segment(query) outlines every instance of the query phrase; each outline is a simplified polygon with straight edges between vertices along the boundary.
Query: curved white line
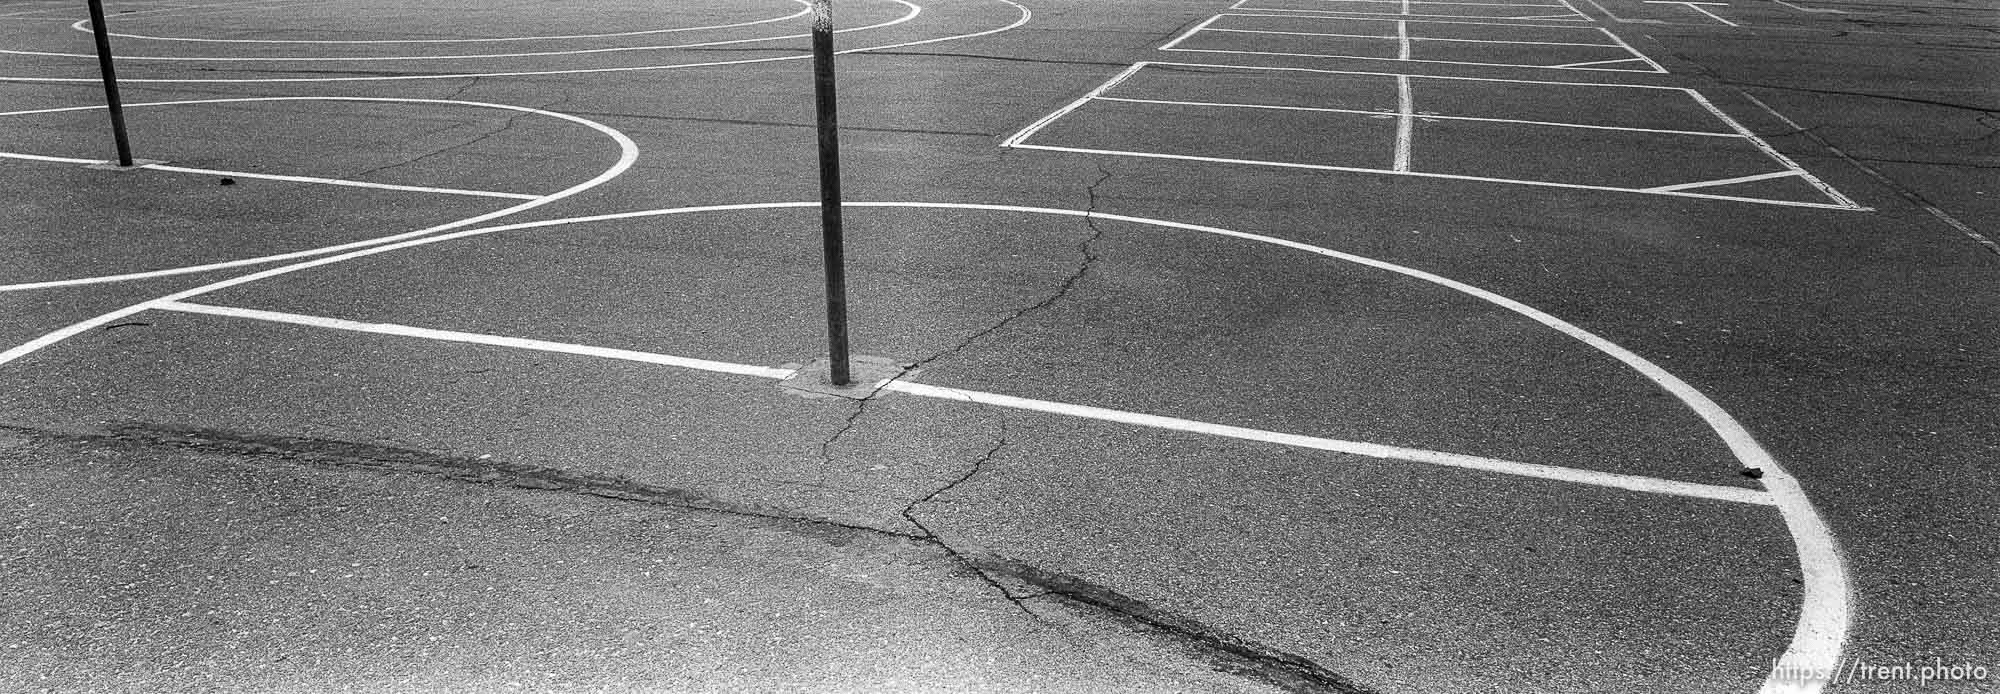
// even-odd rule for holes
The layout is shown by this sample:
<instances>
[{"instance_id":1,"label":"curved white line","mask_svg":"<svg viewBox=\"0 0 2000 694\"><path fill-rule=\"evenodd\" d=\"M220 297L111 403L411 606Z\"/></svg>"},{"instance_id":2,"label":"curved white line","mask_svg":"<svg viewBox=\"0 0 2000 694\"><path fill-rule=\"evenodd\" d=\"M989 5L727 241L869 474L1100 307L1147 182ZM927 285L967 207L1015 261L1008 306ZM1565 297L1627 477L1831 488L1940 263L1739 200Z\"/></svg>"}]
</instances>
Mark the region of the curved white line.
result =
<instances>
[{"instance_id":1,"label":"curved white line","mask_svg":"<svg viewBox=\"0 0 2000 694\"><path fill-rule=\"evenodd\" d=\"M1762 470L1761 483L1773 497L1797 549L1802 575L1802 603L1792 640L1760 689L1761 694L1821 691L1826 680L1788 678L1784 671L1831 672L1838 662L1852 618L1852 598L1843 557L1830 530L1796 481L1734 417L1697 389L1643 357L1571 323L1517 301L1474 286L1417 269L1285 239L1206 226L1100 212L990 204L902 202L846 202L847 207L922 208L1014 212L1113 220L1210 234L1281 246L1396 273L1463 293L1521 315L1571 337L1627 365L1680 400L1716 432L1743 466ZM815 207L817 201L723 205L619 213L505 225L418 238L263 271L190 289L82 321L0 354L0 366L19 359L72 336L150 308L292 272L395 250L484 234L588 222L716 211Z\"/></svg>"},{"instance_id":2,"label":"curved white line","mask_svg":"<svg viewBox=\"0 0 2000 694\"><path fill-rule=\"evenodd\" d=\"M542 41L609 38L695 31L727 29L796 19L810 13L810 3L806 0L788 0L804 6L799 12L780 17L728 24L610 33L545 36L456 39L354 40L289 40L223 39L157 36L114 32L106 32L109 37L177 42L268 44L325 44L338 45L361 44L416 44ZM83 32L90 32L89 19L82 19L71 24L70 28Z\"/></svg>"},{"instance_id":3,"label":"curved white line","mask_svg":"<svg viewBox=\"0 0 2000 694\"><path fill-rule=\"evenodd\" d=\"M545 116L581 124L606 135L616 142L620 149L619 159L609 168L592 178L559 191L510 207L444 224L398 234L302 251L178 268L86 278L0 285L0 292L115 282L186 274L304 258L395 242L459 228L511 215L558 201L593 188L621 175L636 162L639 151L637 144L622 132L594 121L571 115L528 107L472 101L377 97L246 97L126 104L131 107L271 101L344 101L442 104L509 110ZM103 106L64 108L56 110L96 110Z\"/></svg>"},{"instance_id":4,"label":"curved white line","mask_svg":"<svg viewBox=\"0 0 2000 694\"><path fill-rule=\"evenodd\" d=\"M721 46L805 38L811 34L790 34L777 36L679 44L515 53L423 56L324 57L320 56L222 57L118 56L119 61L186 62L323 62L327 63L429 61L561 56L677 49ZM841 29L834 33L844 33L871 30L909 22L921 13L922 8L906 0L889 0L909 8L905 14L895 19L871 25ZM46 57L96 58L94 54L86 54L0 49L0 54L28 55Z\"/></svg>"},{"instance_id":5,"label":"curved white line","mask_svg":"<svg viewBox=\"0 0 2000 694\"><path fill-rule=\"evenodd\" d=\"M781 61L810 59L810 54L773 57L664 65L559 70L437 74L433 75L395 75L340 77L223 79L219 78L119 78L121 83L198 84L221 83L285 83L385 81L540 76L628 72L726 66ZM840 50L836 54L859 53L973 38L1005 32L1026 24L1032 17L1032 11L1012 0L997 0L1016 9L1020 15L1014 22L999 28L935 38ZM18 77L0 75L0 82L53 83L95 83L102 80L95 78Z\"/></svg>"}]
</instances>

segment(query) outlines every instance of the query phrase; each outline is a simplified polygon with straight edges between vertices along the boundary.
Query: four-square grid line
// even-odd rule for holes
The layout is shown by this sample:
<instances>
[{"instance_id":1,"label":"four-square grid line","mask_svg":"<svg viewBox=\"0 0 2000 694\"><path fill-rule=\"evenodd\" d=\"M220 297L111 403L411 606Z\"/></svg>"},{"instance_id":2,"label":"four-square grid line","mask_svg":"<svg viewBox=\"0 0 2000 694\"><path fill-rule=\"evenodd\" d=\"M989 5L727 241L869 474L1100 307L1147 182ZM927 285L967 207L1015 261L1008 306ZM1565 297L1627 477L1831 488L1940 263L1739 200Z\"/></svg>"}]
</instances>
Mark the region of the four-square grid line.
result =
<instances>
[{"instance_id":1,"label":"four-square grid line","mask_svg":"<svg viewBox=\"0 0 2000 694\"><path fill-rule=\"evenodd\" d=\"M1302 57L1374 59L1500 66L1632 71L1666 73L1665 69L1602 27L1547 25L1290 14L1223 13L1200 23L1159 48L1166 51Z\"/></svg>"},{"instance_id":2,"label":"four-square grid line","mask_svg":"<svg viewBox=\"0 0 2000 694\"><path fill-rule=\"evenodd\" d=\"M1453 0L1238 0L1229 10L1377 15L1390 15L1406 17L1508 20L1531 20L1588 22L1588 18L1566 0L1556 0L1552 3L1528 3L1484 2Z\"/></svg>"},{"instance_id":3,"label":"four-square grid line","mask_svg":"<svg viewBox=\"0 0 2000 694\"><path fill-rule=\"evenodd\" d=\"M1148 61L1135 64L1077 100L1027 126L1001 143L1004 147L1306 169L1371 173L1717 199L1828 209L1866 210L1793 162L1690 88L1438 76L1275 67L1253 67Z\"/></svg>"}]
</instances>

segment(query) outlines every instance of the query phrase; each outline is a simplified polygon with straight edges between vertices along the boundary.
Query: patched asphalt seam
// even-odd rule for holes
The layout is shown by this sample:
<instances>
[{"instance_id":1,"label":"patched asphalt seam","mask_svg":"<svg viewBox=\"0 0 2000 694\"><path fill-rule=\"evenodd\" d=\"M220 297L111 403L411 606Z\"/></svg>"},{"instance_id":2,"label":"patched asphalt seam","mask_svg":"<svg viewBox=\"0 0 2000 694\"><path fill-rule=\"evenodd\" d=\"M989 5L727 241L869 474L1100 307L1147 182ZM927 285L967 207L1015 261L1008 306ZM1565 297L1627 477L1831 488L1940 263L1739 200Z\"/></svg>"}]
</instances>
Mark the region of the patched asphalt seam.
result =
<instances>
[{"instance_id":1,"label":"patched asphalt seam","mask_svg":"<svg viewBox=\"0 0 2000 694\"><path fill-rule=\"evenodd\" d=\"M1045 596L1053 596L1128 620L1132 625L1171 636L1202 651L1219 671L1255 679L1291 692L1319 694L1374 694L1373 690L1362 687L1309 659L1232 634L1192 618L1163 610L1109 588L1075 576L1048 571L1020 562L991 556L970 558L979 571L1002 576L1043 590Z\"/></svg>"},{"instance_id":2,"label":"patched asphalt seam","mask_svg":"<svg viewBox=\"0 0 2000 694\"><path fill-rule=\"evenodd\" d=\"M605 498L790 523L810 524L919 541L925 539L913 535L796 514L784 509L719 500L695 491L651 485L620 476L563 469L495 459L447 455L406 448L309 437L284 436L140 423L109 425L109 436L62 434L9 427L0 427L40 436L89 442L102 441L149 446L166 446L221 453L281 459L297 463L344 469L361 469L435 477L449 480L520 489L569 492Z\"/></svg>"},{"instance_id":3,"label":"patched asphalt seam","mask_svg":"<svg viewBox=\"0 0 2000 694\"><path fill-rule=\"evenodd\" d=\"M111 425L108 434L79 434L0 425L0 429L31 437L95 445L168 447L263 458L334 469L362 469L518 489L570 493L798 526L895 538L934 547L1040 623L1054 625L1024 604L1031 600L1055 600L1074 609L1115 619L1136 632L1158 635L1186 649L1216 671L1251 679L1300 694L1375 694L1304 657L1277 649L1149 604L1083 578L1047 570L981 550L963 550L948 545L915 517L915 509L980 474L1010 442L1004 416L994 441L958 478L909 504L902 516L922 531L921 535L798 515L784 509L719 500L695 491L650 485L615 475L574 471L503 460L447 455L391 446L308 437L272 435L142 423ZM1038 591L1021 595L1008 582Z\"/></svg>"}]
</instances>

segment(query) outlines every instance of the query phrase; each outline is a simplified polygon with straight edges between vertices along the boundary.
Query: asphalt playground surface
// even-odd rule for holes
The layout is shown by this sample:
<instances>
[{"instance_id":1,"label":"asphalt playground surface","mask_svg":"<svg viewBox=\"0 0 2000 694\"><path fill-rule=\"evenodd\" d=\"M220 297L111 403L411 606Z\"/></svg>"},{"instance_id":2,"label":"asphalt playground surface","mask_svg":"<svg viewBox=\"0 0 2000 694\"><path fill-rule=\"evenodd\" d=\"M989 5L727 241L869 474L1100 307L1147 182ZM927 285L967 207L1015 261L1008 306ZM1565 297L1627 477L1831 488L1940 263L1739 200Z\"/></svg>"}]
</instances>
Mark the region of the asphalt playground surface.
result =
<instances>
[{"instance_id":1,"label":"asphalt playground surface","mask_svg":"<svg viewBox=\"0 0 2000 694\"><path fill-rule=\"evenodd\" d=\"M2000 10L1972 2L1528 0L856 0L835 6L848 288L860 386L828 384L807 5L786 1L106 2L137 168L117 169L84 2L0 1L0 576L0 691L1908 692L2000 690L2000 225Z\"/></svg>"}]
</instances>

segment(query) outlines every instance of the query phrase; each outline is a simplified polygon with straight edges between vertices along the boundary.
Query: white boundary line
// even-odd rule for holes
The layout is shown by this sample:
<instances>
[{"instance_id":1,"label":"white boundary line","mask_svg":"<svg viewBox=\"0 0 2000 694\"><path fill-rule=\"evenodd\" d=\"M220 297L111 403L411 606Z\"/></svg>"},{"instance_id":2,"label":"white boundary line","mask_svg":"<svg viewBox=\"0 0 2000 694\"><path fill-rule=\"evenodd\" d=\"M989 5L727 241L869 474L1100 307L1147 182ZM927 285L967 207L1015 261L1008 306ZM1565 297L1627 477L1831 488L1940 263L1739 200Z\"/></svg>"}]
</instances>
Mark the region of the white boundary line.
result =
<instances>
[{"instance_id":1,"label":"white boundary line","mask_svg":"<svg viewBox=\"0 0 2000 694\"><path fill-rule=\"evenodd\" d=\"M790 34L790 35L666 45L611 47L607 48L490 54L403 56L369 56L347 57L334 56L206 57L144 56L121 55L116 58L121 61L176 62L231 62L252 63L275 62L323 62L330 63L465 60L582 55L708 47L777 41L804 38L811 34ZM909 8L905 14L895 19L875 24L841 29L834 33L860 32L901 24L916 18L921 12L921 8L907 0L888 0ZM0 49L0 54L26 55L48 57L95 58L95 54Z\"/></svg>"},{"instance_id":2,"label":"white boundary line","mask_svg":"<svg viewBox=\"0 0 2000 694\"><path fill-rule=\"evenodd\" d=\"M1751 130L1737 121L1711 102L1707 97L1692 89L1686 89L1689 95L1728 127L1744 136L1766 154L1790 169L1797 171L1804 180L1830 198L1844 205L1859 209L1865 209L1829 185L1811 174L1787 156L1780 152L1776 148L1755 135Z\"/></svg>"},{"instance_id":3,"label":"white boundary line","mask_svg":"<svg viewBox=\"0 0 2000 694\"><path fill-rule=\"evenodd\" d=\"M1415 110L1411 82L1408 76L1397 76L1398 106L1397 122L1392 169L1400 173L1408 173L1411 169L1411 161L1415 115Z\"/></svg>"},{"instance_id":4,"label":"white boundary line","mask_svg":"<svg viewBox=\"0 0 2000 694\"><path fill-rule=\"evenodd\" d=\"M1832 672L1839 660L1852 619L1852 595L1844 559L1834 537L1798 483L1740 422L1699 390L1641 356L1573 324L1507 297L1429 272L1285 239L1212 227L1101 212L986 204L899 202L849 202L850 207L915 208L1015 212L1110 220L1261 242L1387 271L1450 289L1504 308L1580 341L1630 367L1681 401L1718 435L1743 467L1762 470L1761 483L1771 495L1794 541L1801 570L1801 606L1792 639L1776 663L1808 672ZM145 310L180 303L189 298L301 270L400 249L478 235L587 222L718 211L817 207L819 202L781 202L677 208L518 223L418 238L270 269L178 292L81 321L0 353L0 365L10 363L73 336ZM1797 670L1786 671L1774 666L1759 692L1820 692L1826 681L1791 677Z\"/></svg>"},{"instance_id":5,"label":"white boundary line","mask_svg":"<svg viewBox=\"0 0 2000 694\"><path fill-rule=\"evenodd\" d=\"M562 200L603 184L622 174L636 162L639 151L637 144L622 132L594 121L566 114L521 106L469 101L375 97L245 97L125 104L130 107L273 101L338 101L443 104L507 110L551 117L583 125L606 135L618 145L620 153L616 162L597 176L559 191L496 211L418 230L377 238L295 252L185 267L96 277L0 285L0 292L16 291L115 282L185 274L305 258L411 239L497 219ZM54 111L95 110L105 107L91 106L15 113L46 113Z\"/></svg>"},{"instance_id":6,"label":"white boundary line","mask_svg":"<svg viewBox=\"0 0 2000 694\"><path fill-rule=\"evenodd\" d=\"M1210 18L1201 22L1179 35L1159 47L1159 50L1172 50L1172 48L1210 25L1225 16L1224 14L1218 14Z\"/></svg>"},{"instance_id":7,"label":"white boundary line","mask_svg":"<svg viewBox=\"0 0 2000 694\"><path fill-rule=\"evenodd\" d=\"M1143 61L1133 65L1065 107L1038 120L1003 141L1000 146L1040 150L1281 167L1314 170L1398 175L1455 180L1506 183L1536 186L1677 196L1820 209L1872 211L1855 203L1817 179L1721 111L1695 90L1679 87L1438 76L1300 68L1178 63ZM1093 148L1025 144L1025 140L1062 117L1076 111L1091 100L1134 101L1138 100L1100 96L1147 66L1206 68L1225 70L1280 71L1381 76L1390 77L1556 85L1662 89L1689 95L1739 136L1790 171L1795 172L1835 202L1831 204L1642 188L1608 186L1373 168ZM1562 127L1591 127L1572 124L1529 122L1534 124ZM1700 133L1690 130L1682 134L1732 136L1724 133ZM1238 107L1255 107L1243 104L1199 104ZM1303 107L1279 107L1288 110L1314 110ZM1502 119L1490 119L1499 122L1515 122Z\"/></svg>"},{"instance_id":8,"label":"white boundary line","mask_svg":"<svg viewBox=\"0 0 2000 694\"><path fill-rule=\"evenodd\" d=\"M1244 17L1262 17L1288 19L1335 20L1359 22L1386 22L1397 20L1385 18L1397 15L1348 15L1323 13L1309 14L1261 14L1264 10L1247 10L1245 11L1225 11L1222 15ZM1414 19L1410 21L1428 24L1450 24L1551 29L1570 31L1598 28L1563 24L1525 23L1500 21L1486 21L1476 17L1462 17L1458 18L1438 18ZM1275 12L1293 12L1281 10L1269 10Z\"/></svg>"},{"instance_id":9,"label":"white boundary line","mask_svg":"<svg viewBox=\"0 0 2000 694\"><path fill-rule=\"evenodd\" d=\"M1118 84L1124 81L1152 63L1140 62L1122 71L1086 94L1053 112L1033 122L1003 141L1000 146L1005 147L1015 147L1028 136L1060 118L1074 111Z\"/></svg>"},{"instance_id":10,"label":"white boundary line","mask_svg":"<svg viewBox=\"0 0 2000 694\"><path fill-rule=\"evenodd\" d=\"M1803 175L1801 171L1794 170L1784 171L1714 180L1680 184L1647 189L1646 192L1662 192L1707 187L1715 187Z\"/></svg>"},{"instance_id":11,"label":"white boundary line","mask_svg":"<svg viewBox=\"0 0 2000 694\"><path fill-rule=\"evenodd\" d=\"M120 83L177 84L212 84L362 82L544 76L650 71L755 64L759 63L810 59L811 55L788 55L770 57L691 63L596 68L403 75L381 75L338 77L233 78L142 78L120 77ZM1032 21L1033 14L1028 8L1012 0L996 0L1015 9L1019 15L1015 21L1001 27L963 34L838 50L836 54L861 53L975 38L1010 31ZM99 83L101 78L0 76L0 82L47 83Z\"/></svg>"},{"instance_id":12,"label":"white boundary line","mask_svg":"<svg viewBox=\"0 0 2000 694\"><path fill-rule=\"evenodd\" d=\"M439 330L383 323L368 323L325 317L170 301L154 303L152 309L160 310L240 318L354 332L411 337L441 341L488 345L648 363L702 371L780 379L791 377L796 370L725 362L636 351L529 339Z\"/></svg>"},{"instance_id":13,"label":"white boundary line","mask_svg":"<svg viewBox=\"0 0 2000 694\"><path fill-rule=\"evenodd\" d=\"M1260 7L1246 7L1252 0L1239 0L1234 4L1224 9L1257 12L1303 13L1297 16L1328 17L1353 16L1370 17L1381 17L1385 16L1453 20L1520 20L1582 22L1591 22L1588 16L1572 10L1573 14L1553 15L1494 16L1454 14L1419 14L1407 12L1371 12L1360 10L1306 9ZM1338 2L1360 0L1324 0ZM1486 23L1475 21L1468 21L1463 23Z\"/></svg>"},{"instance_id":14,"label":"white boundary line","mask_svg":"<svg viewBox=\"0 0 2000 694\"><path fill-rule=\"evenodd\" d=\"M1702 6L1707 5L1721 5L1725 6L1729 3L1691 1L1687 0L1642 0L1649 4L1672 4L1684 6L1689 9L1704 15L1721 23L1733 27L1741 26L1711 12Z\"/></svg>"},{"instance_id":15,"label":"white boundary line","mask_svg":"<svg viewBox=\"0 0 2000 694\"><path fill-rule=\"evenodd\" d=\"M1766 491L1497 459L1430 450L1292 434L1141 413L901 381L892 379L876 383L876 389L934 398L1040 412L1137 426L1371 457L1648 493L1775 507L1776 499ZM336 318L171 301L152 305L157 310L239 318L335 330L514 348L655 364L693 370L776 379L790 378L797 370L541 340L424 328L395 324L359 322Z\"/></svg>"},{"instance_id":16,"label":"white boundary line","mask_svg":"<svg viewBox=\"0 0 2000 694\"><path fill-rule=\"evenodd\" d=\"M804 6L798 12L780 17L728 24L610 33L549 36L458 39L351 40L279 40L257 39L224 39L158 36L113 32L107 32L108 36L132 39L178 42L260 44L327 44L338 45L361 44L411 44L546 41L607 38L736 28L795 19L810 13L810 3L806 0L788 0ZM87 33L92 31L87 18L73 23L69 28ZM124 13L121 18L136 13ZM151 12L165 12L170 10L156 10Z\"/></svg>"},{"instance_id":17,"label":"white boundary line","mask_svg":"<svg viewBox=\"0 0 2000 694\"><path fill-rule=\"evenodd\" d=\"M1393 60L1418 63L1549 69L1585 70L1635 73L1640 72L1666 72L1663 70L1649 70L1591 67L1598 65L1640 61L1644 58L1635 58L1556 65L1529 64L1427 59L1395 58L1360 55L1261 51L1181 48L1161 48L1166 51L1238 55L1256 55L1373 60Z\"/></svg>"},{"instance_id":18,"label":"white boundary line","mask_svg":"<svg viewBox=\"0 0 2000 694\"><path fill-rule=\"evenodd\" d=\"M1619 45L1642 60L1656 72L1664 74L1670 71L1638 50L1609 29L1604 27L1596 27Z\"/></svg>"},{"instance_id":19,"label":"white boundary line","mask_svg":"<svg viewBox=\"0 0 2000 694\"><path fill-rule=\"evenodd\" d=\"M1741 139L1742 135L1733 132L1689 131L1621 126L1591 125L1510 119L1446 115L1426 113L1416 116L1424 120L1487 122L1649 133L1716 137ZM1122 97L1097 96L1092 100L1101 101L1206 107L1219 107L1337 113L1375 116L1384 115L1394 115L1396 111L1380 110L1347 109L1275 105L1145 99ZM1793 171L1786 171L1784 175L1794 175Z\"/></svg>"},{"instance_id":20,"label":"white boundary line","mask_svg":"<svg viewBox=\"0 0 2000 694\"><path fill-rule=\"evenodd\" d=\"M1809 13L1842 14L1848 14L1848 12L1837 9L1815 8L1804 7L1784 0L1772 0L1778 4L1799 11Z\"/></svg>"},{"instance_id":21,"label":"white boundary line","mask_svg":"<svg viewBox=\"0 0 2000 694\"><path fill-rule=\"evenodd\" d=\"M1225 12L1209 19L1161 46L1158 50L1175 51L1310 57L1379 59L1373 56L1183 48L1178 46L1200 31L1231 33L1269 34L1371 39L1397 39L1405 44L1400 47L1398 60L1414 62L1565 69L1595 69L1628 72L1638 71L1593 66L1639 61L1646 65L1651 72L1665 74L1666 69L1605 28L1562 25L1391 19L1371 17L1322 15L1279 15ZM1495 63L1480 61L1412 60L1409 42L1437 42L1614 48L1621 49L1634 57L1554 65ZM1609 39L1611 43L1594 43L1452 38L1413 36L1409 33L1407 23L1421 24L1452 24L1482 26L1529 27L1566 31L1595 31ZM1250 17L1328 20L1359 23L1376 22L1399 22L1397 35L1375 35L1216 28L1211 25L1223 17Z\"/></svg>"},{"instance_id":22,"label":"white boundary line","mask_svg":"<svg viewBox=\"0 0 2000 694\"><path fill-rule=\"evenodd\" d=\"M539 200L541 195L376 183L371 182L304 176L230 171L184 167L161 164L139 164L133 168L208 175L230 176L239 178L260 179L413 192L529 200ZM0 152L0 158L47 162L79 164L106 164L108 160L45 156L18 153Z\"/></svg>"},{"instance_id":23,"label":"white boundary line","mask_svg":"<svg viewBox=\"0 0 2000 694\"><path fill-rule=\"evenodd\" d=\"M1740 27L1741 25L1720 16L1696 3L1681 3L1692 9L1717 21L1732 27Z\"/></svg>"}]
</instances>

